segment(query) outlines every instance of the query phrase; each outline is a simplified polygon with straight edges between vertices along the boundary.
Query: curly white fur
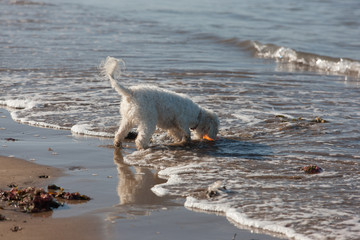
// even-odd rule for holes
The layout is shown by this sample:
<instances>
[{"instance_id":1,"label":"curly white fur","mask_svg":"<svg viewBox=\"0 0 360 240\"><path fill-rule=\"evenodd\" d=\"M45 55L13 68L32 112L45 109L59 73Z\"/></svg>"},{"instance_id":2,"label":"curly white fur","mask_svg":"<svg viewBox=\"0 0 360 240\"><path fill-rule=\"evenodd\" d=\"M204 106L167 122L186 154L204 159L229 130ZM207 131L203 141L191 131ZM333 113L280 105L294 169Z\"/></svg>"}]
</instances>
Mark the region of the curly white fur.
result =
<instances>
[{"instance_id":1,"label":"curly white fur","mask_svg":"<svg viewBox=\"0 0 360 240\"><path fill-rule=\"evenodd\" d=\"M122 142L129 132L134 126L138 126L138 135L135 141L138 149L144 149L148 148L150 139L157 127L168 131L168 134L176 141L190 142L191 138L191 134L190 129L194 130L195 136L201 140L207 134L211 139L215 139L219 128L219 121L217 115L211 111L201 107L195 103L185 95L180 94L153 86L141 85L127 88L117 83L114 77L115 74L120 75L120 68L118 63L123 61L108 56L102 66L103 73L110 81L112 86L122 97L120 111L122 118L119 129L116 134L114 141L114 146L120 147Z\"/></svg>"}]
</instances>

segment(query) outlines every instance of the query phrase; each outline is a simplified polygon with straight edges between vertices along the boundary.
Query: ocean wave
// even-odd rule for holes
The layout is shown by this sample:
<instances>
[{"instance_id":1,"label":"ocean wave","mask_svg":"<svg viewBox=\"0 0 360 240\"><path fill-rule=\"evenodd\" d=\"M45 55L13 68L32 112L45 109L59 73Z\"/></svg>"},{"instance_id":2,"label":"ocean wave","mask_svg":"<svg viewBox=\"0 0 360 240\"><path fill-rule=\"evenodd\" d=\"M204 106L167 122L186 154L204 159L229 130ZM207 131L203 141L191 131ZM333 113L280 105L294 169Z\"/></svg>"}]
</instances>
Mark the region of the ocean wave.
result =
<instances>
[{"instance_id":1,"label":"ocean wave","mask_svg":"<svg viewBox=\"0 0 360 240\"><path fill-rule=\"evenodd\" d=\"M19 109L30 109L38 105L39 105L36 101L28 99L7 99L5 100L0 100L0 106L5 106L10 108Z\"/></svg>"},{"instance_id":2,"label":"ocean wave","mask_svg":"<svg viewBox=\"0 0 360 240\"><path fill-rule=\"evenodd\" d=\"M289 66L289 70L294 69L292 68L314 71L331 74L341 74L348 75L354 77L360 77L360 63L359 61L347 58L338 58L326 56L319 55L300 51L290 48L284 46L280 46L273 44L264 44L257 41L248 40L242 41L236 38L232 38L230 39L222 40L221 42L238 46L252 53L256 57L266 59L272 59L279 63L295 65L296 66Z\"/></svg>"},{"instance_id":3,"label":"ocean wave","mask_svg":"<svg viewBox=\"0 0 360 240\"><path fill-rule=\"evenodd\" d=\"M10 2L9 3L13 5L42 5L40 6L46 5L50 5L50 4L42 2L33 1L17 0L10 0Z\"/></svg>"}]
</instances>

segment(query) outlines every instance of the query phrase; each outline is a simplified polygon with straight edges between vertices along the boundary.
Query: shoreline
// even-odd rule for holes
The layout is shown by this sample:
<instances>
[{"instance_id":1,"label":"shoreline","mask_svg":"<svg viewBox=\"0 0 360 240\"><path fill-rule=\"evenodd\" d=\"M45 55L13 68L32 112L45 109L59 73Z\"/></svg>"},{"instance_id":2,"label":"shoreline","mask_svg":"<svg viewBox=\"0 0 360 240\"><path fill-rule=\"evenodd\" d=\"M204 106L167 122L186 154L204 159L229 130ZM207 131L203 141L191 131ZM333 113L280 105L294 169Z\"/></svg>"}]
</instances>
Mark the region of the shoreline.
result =
<instances>
[{"instance_id":1,"label":"shoreline","mask_svg":"<svg viewBox=\"0 0 360 240\"><path fill-rule=\"evenodd\" d=\"M0 189L6 190L8 184L15 182L21 187L32 186L44 187L48 184L55 184L62 187L67 191L74 192L78 191L93 198L89 202L81 204L70 204L66 207L47 212L32 214L0 209L0 213L12 220L0 221L0 238L13 239L48 239L50 234L55 239L73 238L86 239L168 239L178 240L186 238L193 239L281 239L261 233L254 233L254 229L247 230L239 228L230 223L225 217L210 213L200 213L186 209L183 204L186 199L180 198L158 197L150 190L154 185L167 181L157 177L157 173L150 169L130 166L122 162L122 154L128 150L118 152L109 147L113 139L103 139L92 137L72 135L70 131L39 128L20 124L12 120L7 110L0 108L0 156L12 156L10 157L0 157L3 172L8 172L8 176L0 176ZM14 232L10 229L17 225L22 229ZM37 178L41 175L46 175L50 178Z\"/></svg>"}]
</instances>

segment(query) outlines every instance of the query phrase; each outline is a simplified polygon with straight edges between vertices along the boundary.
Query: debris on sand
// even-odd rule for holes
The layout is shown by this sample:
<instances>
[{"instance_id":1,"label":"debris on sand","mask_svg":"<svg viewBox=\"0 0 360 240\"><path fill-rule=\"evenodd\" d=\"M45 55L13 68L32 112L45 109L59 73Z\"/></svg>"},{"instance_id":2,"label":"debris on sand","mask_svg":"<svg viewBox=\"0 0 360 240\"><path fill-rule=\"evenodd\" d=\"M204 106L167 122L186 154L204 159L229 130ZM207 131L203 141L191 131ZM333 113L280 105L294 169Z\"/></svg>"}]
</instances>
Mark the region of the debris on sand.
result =
<instances>
[{"instance_id":1,"label":"debris on sand","mask_svg":"<svg viewBox=\"0 0 360 240\"><path fill-rule=\"evenodd\" d=\"M232 191L227 189L221 180L218 180L208 187L207 192L206 190L206 195L208 198L212 198L220 195L222 191L223 192L228 193L232 193Z\"/></svg>"},{"instance_id":2,"label":"debris on sand","mask_svg":"<svg viewBox=\"0 0 360 240\"><path fill-rule=\"evenodd\" d=\"M329 122L319 117L316 117L315 119L310 122L317 123L325 123Z\"/></svg>"},{"instance_id":3,"label":"debris on sand","mask_svg":"<svg viewBox=\"0 0 360 240\"><path fill-rule=\"evenodd\" d=\"M314 130L318 131L324 127L325 127L324 123L325 124L329 123L329 121L322 119L324 118L317 117L309 119L301 118L303 117L294 118L290 116L279 115L275 115L275 119L270 119L266 121L267 123L272 124L276 124L273 126L277 127L281 131L299 131L303 132L309 130L316 131Z\"/></svg>"},{"instance_id":4,"label":"debris on sand","mask_svg":"<svg viewBox=\"0 0 360 240\"><path fill-rule=\"evenodd\" d=\"M73 193L67 192L58 192L54 195L57 199L58 198L69 200L90 200L91 198L86 195L83 195L78 192Z\"/></svg>"},{"instance_id":5,"label":"debris on sand","mask_svg":"<svg viewBox=\"0 0 360 240\"><path fill-rule=\"evenodd\" d=\"M62 188L54 184L50 185L48 185L48 191L51 190L61 190Z\"/></svg>"},{"instance_id":6,"label":"debris on sand","mask_svg":"<svg viewBox=\"0 0 360 240\"><path fill-rule=\"evenodd\" d=\"M64 204L58 202L57 199L76 200L90 200L90 197L81 194L77 192L73 193L68 192L64 192L62 188L55 185L50 185L47 192L41 188L30 187L22 189L15 187L8 191L4 191L0 190L0 200L6 201L11 205L19 209L24 212L31 213L41 212L46 211L50 211L55 208L57 208L64 205Z\"/></svg>"},{"instance_id":7,"label":"debris on sand","mask_svg":"<svg viewBox=\"0 0 360 240\"><path fill-rule=\"evenodd\" d=\"M91 198L85 195L83 195L78 192L72 193L68 192L64 192L64 189L54 184L48 186L48 190L50 194L54 197L59 199L74 200L90 200Z\"/></svg>"},{"instance_id":8,"label":"debris on sand","mask_svg":"<svg viewBox=\"0 0 360 240\"><path fill-rule=\"evenodd\" d=\"M12 184L6 185L10 188L13 188L18 186L18 185L14 183L10 183Z\"/></svg>"},{"instance_id":9,"label":"debris on sand","mask_svg":"<svg viewBox=\"0 0 360 240\"><path fill-rule=\"evenodd\" d=\"M0 191L0 199L3 201L8 201L10 205L20 208L20 210L24 212L31 213L51 210L53 208L57 208L61 205L53 197L53 196L48 193L41 188L30 187L23 189L19 189L15 187L8 191Z\"/></svg>"},{"instance_id":10,"label":"debris on sand","mask_svg":"<svg viewBox=\"0 0 360 240\"><path fill-rule=\"evenodd\" d=\"M307 120L301 117L297 118L290 118L286 116L282 115L276 115L275 117L281 120L281 122L300 122L305 124L306 123L328 123L328 121L323 119L319 117L318 116L311 120Z\"/></svg>"},{"instance_id":11,"label":"debris on sand","mask_svg":"<svg viewBox=\"0 0 360 240\"><path fill-rule=\"evenodd\" d=\"M323 169L316 165L311 164L311 165L306 166L302 168L303 171L308 174L317 174L323 172Z\"/></svg>"},{"instance_id":12,"label":"debris on sand","mask_svg":"<svg viewBox=\"0 0 360 240\"><path fill-rule=\"evenodd\" d=\"M6 141L12 141L13 142L18 141L18 139L10 138L5 138Z\"/></svg>"},{"instance_id":13,"label":"debris on sand","mask_svg":"<svg viewBox=\"0 0 360 240\"><path fill-rule=\"evenodd\" d=\"M23 229L19 226L14 225L12 228L9 229L13 232L17 232L22 230Z\"/></svg>"},{"instance_id":14,"label":"debris on sand","mask_svg":"<svg viewBox=\"0 0 360 240\"><path fill-rule=\"evenodd\" d=\"M0 221L4 221L8 219L4 216L5 215L0 214Z\"/></svg>"}]
</instances>

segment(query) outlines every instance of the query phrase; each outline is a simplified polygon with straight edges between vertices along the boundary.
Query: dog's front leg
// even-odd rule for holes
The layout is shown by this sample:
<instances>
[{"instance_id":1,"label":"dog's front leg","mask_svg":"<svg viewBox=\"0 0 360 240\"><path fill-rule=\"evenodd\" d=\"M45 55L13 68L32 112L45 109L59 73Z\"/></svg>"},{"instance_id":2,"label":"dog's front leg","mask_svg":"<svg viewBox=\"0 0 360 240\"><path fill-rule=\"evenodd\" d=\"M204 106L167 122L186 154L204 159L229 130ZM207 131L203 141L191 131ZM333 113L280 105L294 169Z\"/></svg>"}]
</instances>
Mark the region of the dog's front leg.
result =
<instances>
[{"instance_id":1,"label":"dog's front leg","mask_svg":"<svg viewBox=\"0 0 360 240\"><path fill-rule=\"evenodd\" d=\"M173 128L168 130L168 134L174 141L175 142L181 142L182 140L183 135L181 130L177 128Z\"/></svg>"},{"instance_id":2,"label":"dog's front leg","mask_svg":"<svg viewBox=\"0 0 360 240\"><path fill-rule=\"evenodd\" d=\"M188 131L184 131L185 133L183 136L182 142L187 144L191 142L191 134L189 128Z\"/></svg>"},{"instance_id":3,"label":"dog's front leg","mask_svg":"<svg viewBox=\"0 0 360 240\"><path fill-rule=\"evenodd\" d=\"M191 133L189 128L187 124L181 124L183 125L179 125L179 132L181 133L182 137L181 142L187 144L191 142Z\"/></svg>"},{"instance_id":4,"label":"dog's front leg","mask_svg":"<svg viewBox=\"0 0 360 240\"><path fill-rule=\"evenodd\" d=\"M136 145L138 150L148 148L151 136L152 136L156 129L156 122L152 123L141 123L138 128L138 135L135 141Z\"/></svg>"}]
</instances>

